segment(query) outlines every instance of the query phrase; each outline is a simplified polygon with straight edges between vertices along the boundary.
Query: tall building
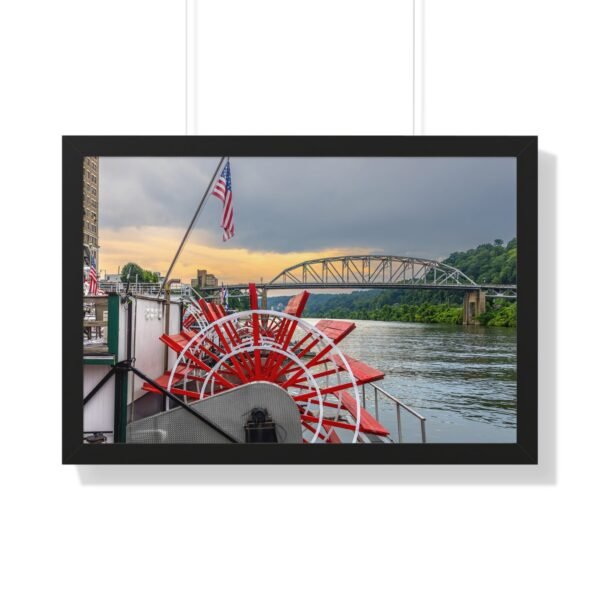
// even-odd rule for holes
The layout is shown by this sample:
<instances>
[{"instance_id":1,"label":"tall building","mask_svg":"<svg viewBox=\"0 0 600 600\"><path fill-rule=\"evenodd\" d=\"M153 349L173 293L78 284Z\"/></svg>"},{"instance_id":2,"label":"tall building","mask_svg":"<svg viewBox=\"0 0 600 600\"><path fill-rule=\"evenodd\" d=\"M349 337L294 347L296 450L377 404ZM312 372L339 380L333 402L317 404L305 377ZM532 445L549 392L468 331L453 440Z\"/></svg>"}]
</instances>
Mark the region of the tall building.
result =
<instances>
[{"instance_id":1,"label":"tall building","mask_svg":"<svg viewBox=\"0 0 600 600\"><path fill-rule=\"evenodd\" d=\"M209 274L206 270L197 270L197 278L191 280L191 285L194 287L204 288L207 287L214 287L218 286L218 280L213 274Z\"/></svg>"},{"instance_id":2,"label":"tall building","mask_svg":"<svg viewBox=\"0 0 600 600\"><path fill-rule=\"evenodd\" d=\"M83 170L83 242L84 260L89 263L92 257L95 259L97 273L99 273L99 245L98 222L99 178L99 157L95 156L84 157Z\"/></svg>"}]
</instances>

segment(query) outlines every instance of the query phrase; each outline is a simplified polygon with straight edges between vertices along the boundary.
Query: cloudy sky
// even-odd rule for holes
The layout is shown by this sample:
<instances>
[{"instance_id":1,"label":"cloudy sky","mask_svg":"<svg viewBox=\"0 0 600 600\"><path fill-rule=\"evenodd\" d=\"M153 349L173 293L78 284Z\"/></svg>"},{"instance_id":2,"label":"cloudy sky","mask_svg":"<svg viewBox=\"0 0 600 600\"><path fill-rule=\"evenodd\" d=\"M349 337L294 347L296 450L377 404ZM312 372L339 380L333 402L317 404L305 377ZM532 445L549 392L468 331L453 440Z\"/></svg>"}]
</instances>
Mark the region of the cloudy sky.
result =
<instances>
[{"instance_id":1,"label":"cloudy sky","mask_svg":"<svg viewBox=\"0 0 600 600\"><path fill-rule=\"evenodd\" d=\"M236 237L227 242L221 242L221 201L210 196L173 274L189 282L197 268L205 268L227 283L268 280L290 265L313 258L366 252L440 259L454 251L466 249L500 238L507 241L516 235L516 160L507 158L231 158ZM145 268L165 273L215 168L219 158L110 158L100 158L100 270L112 273L130 260Z\"/></svg>"}]
</instances>

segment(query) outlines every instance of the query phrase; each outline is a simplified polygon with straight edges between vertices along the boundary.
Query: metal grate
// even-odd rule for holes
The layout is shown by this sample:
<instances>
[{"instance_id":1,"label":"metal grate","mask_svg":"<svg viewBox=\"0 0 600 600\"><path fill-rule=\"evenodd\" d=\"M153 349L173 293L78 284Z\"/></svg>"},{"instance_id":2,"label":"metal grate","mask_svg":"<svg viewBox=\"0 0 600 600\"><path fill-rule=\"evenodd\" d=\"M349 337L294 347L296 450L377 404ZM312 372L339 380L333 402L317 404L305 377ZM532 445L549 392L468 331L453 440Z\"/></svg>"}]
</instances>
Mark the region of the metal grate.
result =
<instances>
[{"instance_id":1,"label":"metal grate","mask_svg":"<svg viewBox=\"0 0 600 600\"><path fill-rule=\"evenodd\" d=\"M245 433L244 426L253 408L266 408L277 427L277 437L280 443L302 443L302 432L298 408L287 392L275 384L264 382L253 382L190 404L198 412L218 425L241 443L245 442ZM127 443L149 444L172 443L229 443L223 436L182 408L181 407L130 423L127 428Z\"/></svg>"}]
</instances>

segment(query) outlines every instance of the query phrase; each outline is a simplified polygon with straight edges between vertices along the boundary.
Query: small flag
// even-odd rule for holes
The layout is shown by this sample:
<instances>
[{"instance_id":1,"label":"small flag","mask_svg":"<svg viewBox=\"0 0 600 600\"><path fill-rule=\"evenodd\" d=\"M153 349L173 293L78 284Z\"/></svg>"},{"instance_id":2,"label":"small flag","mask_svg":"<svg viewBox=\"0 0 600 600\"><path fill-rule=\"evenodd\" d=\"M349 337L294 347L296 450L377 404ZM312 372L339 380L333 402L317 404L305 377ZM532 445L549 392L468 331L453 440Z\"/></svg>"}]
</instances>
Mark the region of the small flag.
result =
<instances>
[{"instance_id":1,"label":"small flag","mask_svg":"<svg viewBox=\"0 0 600 600\"><path fill-rule=\"evenodd\" d=\"M95 265L95 261L92 256L91 263L89 274L89 295L98 295L98 283L96 270Z\"/></svg>"},{"instance_id":2,"label":"small flag","mask_svg":"<svg viewBox=\"0 0 600 600\"><path fill-rule=\"evenodd\" d=\"M223 283L220 292L220 299L221 305L225 307L226 310L228 310L228 288L224 287Z\"/></svg>"},{"instance_id":3,"label":"small flag","mask_svg":"<svg viewBox=\"0 0 600 600\"><path fill-rule=\"evenodd\" d=\"M227 241L233 237L234 233L233 211L232 200L231 172L229 159L228 160L211 194L222 200L223 206L223 212L222 216L221 227L224 231L223 236L223 241Z\"/></svg>"}]
</instances>

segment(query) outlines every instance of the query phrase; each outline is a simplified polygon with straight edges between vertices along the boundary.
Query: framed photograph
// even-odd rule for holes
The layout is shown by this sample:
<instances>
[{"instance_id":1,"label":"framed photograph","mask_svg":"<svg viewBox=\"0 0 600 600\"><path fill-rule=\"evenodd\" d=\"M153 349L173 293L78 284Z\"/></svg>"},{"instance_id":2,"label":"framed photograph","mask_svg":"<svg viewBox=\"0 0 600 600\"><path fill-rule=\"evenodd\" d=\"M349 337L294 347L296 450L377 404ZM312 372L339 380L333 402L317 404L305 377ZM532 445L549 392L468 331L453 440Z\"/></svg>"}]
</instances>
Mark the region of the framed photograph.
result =
<instances>
[{"instance_id":1,"label":"framed photograph","mask_svg":"<svg viewBox=\"0 0 600 600\"><path fill-rule=\"evenodd\" d=\"M537 137L103 137L63 137L63 464L191 463L352 464L537 464Z\"/></svg>"}]
</instances>

